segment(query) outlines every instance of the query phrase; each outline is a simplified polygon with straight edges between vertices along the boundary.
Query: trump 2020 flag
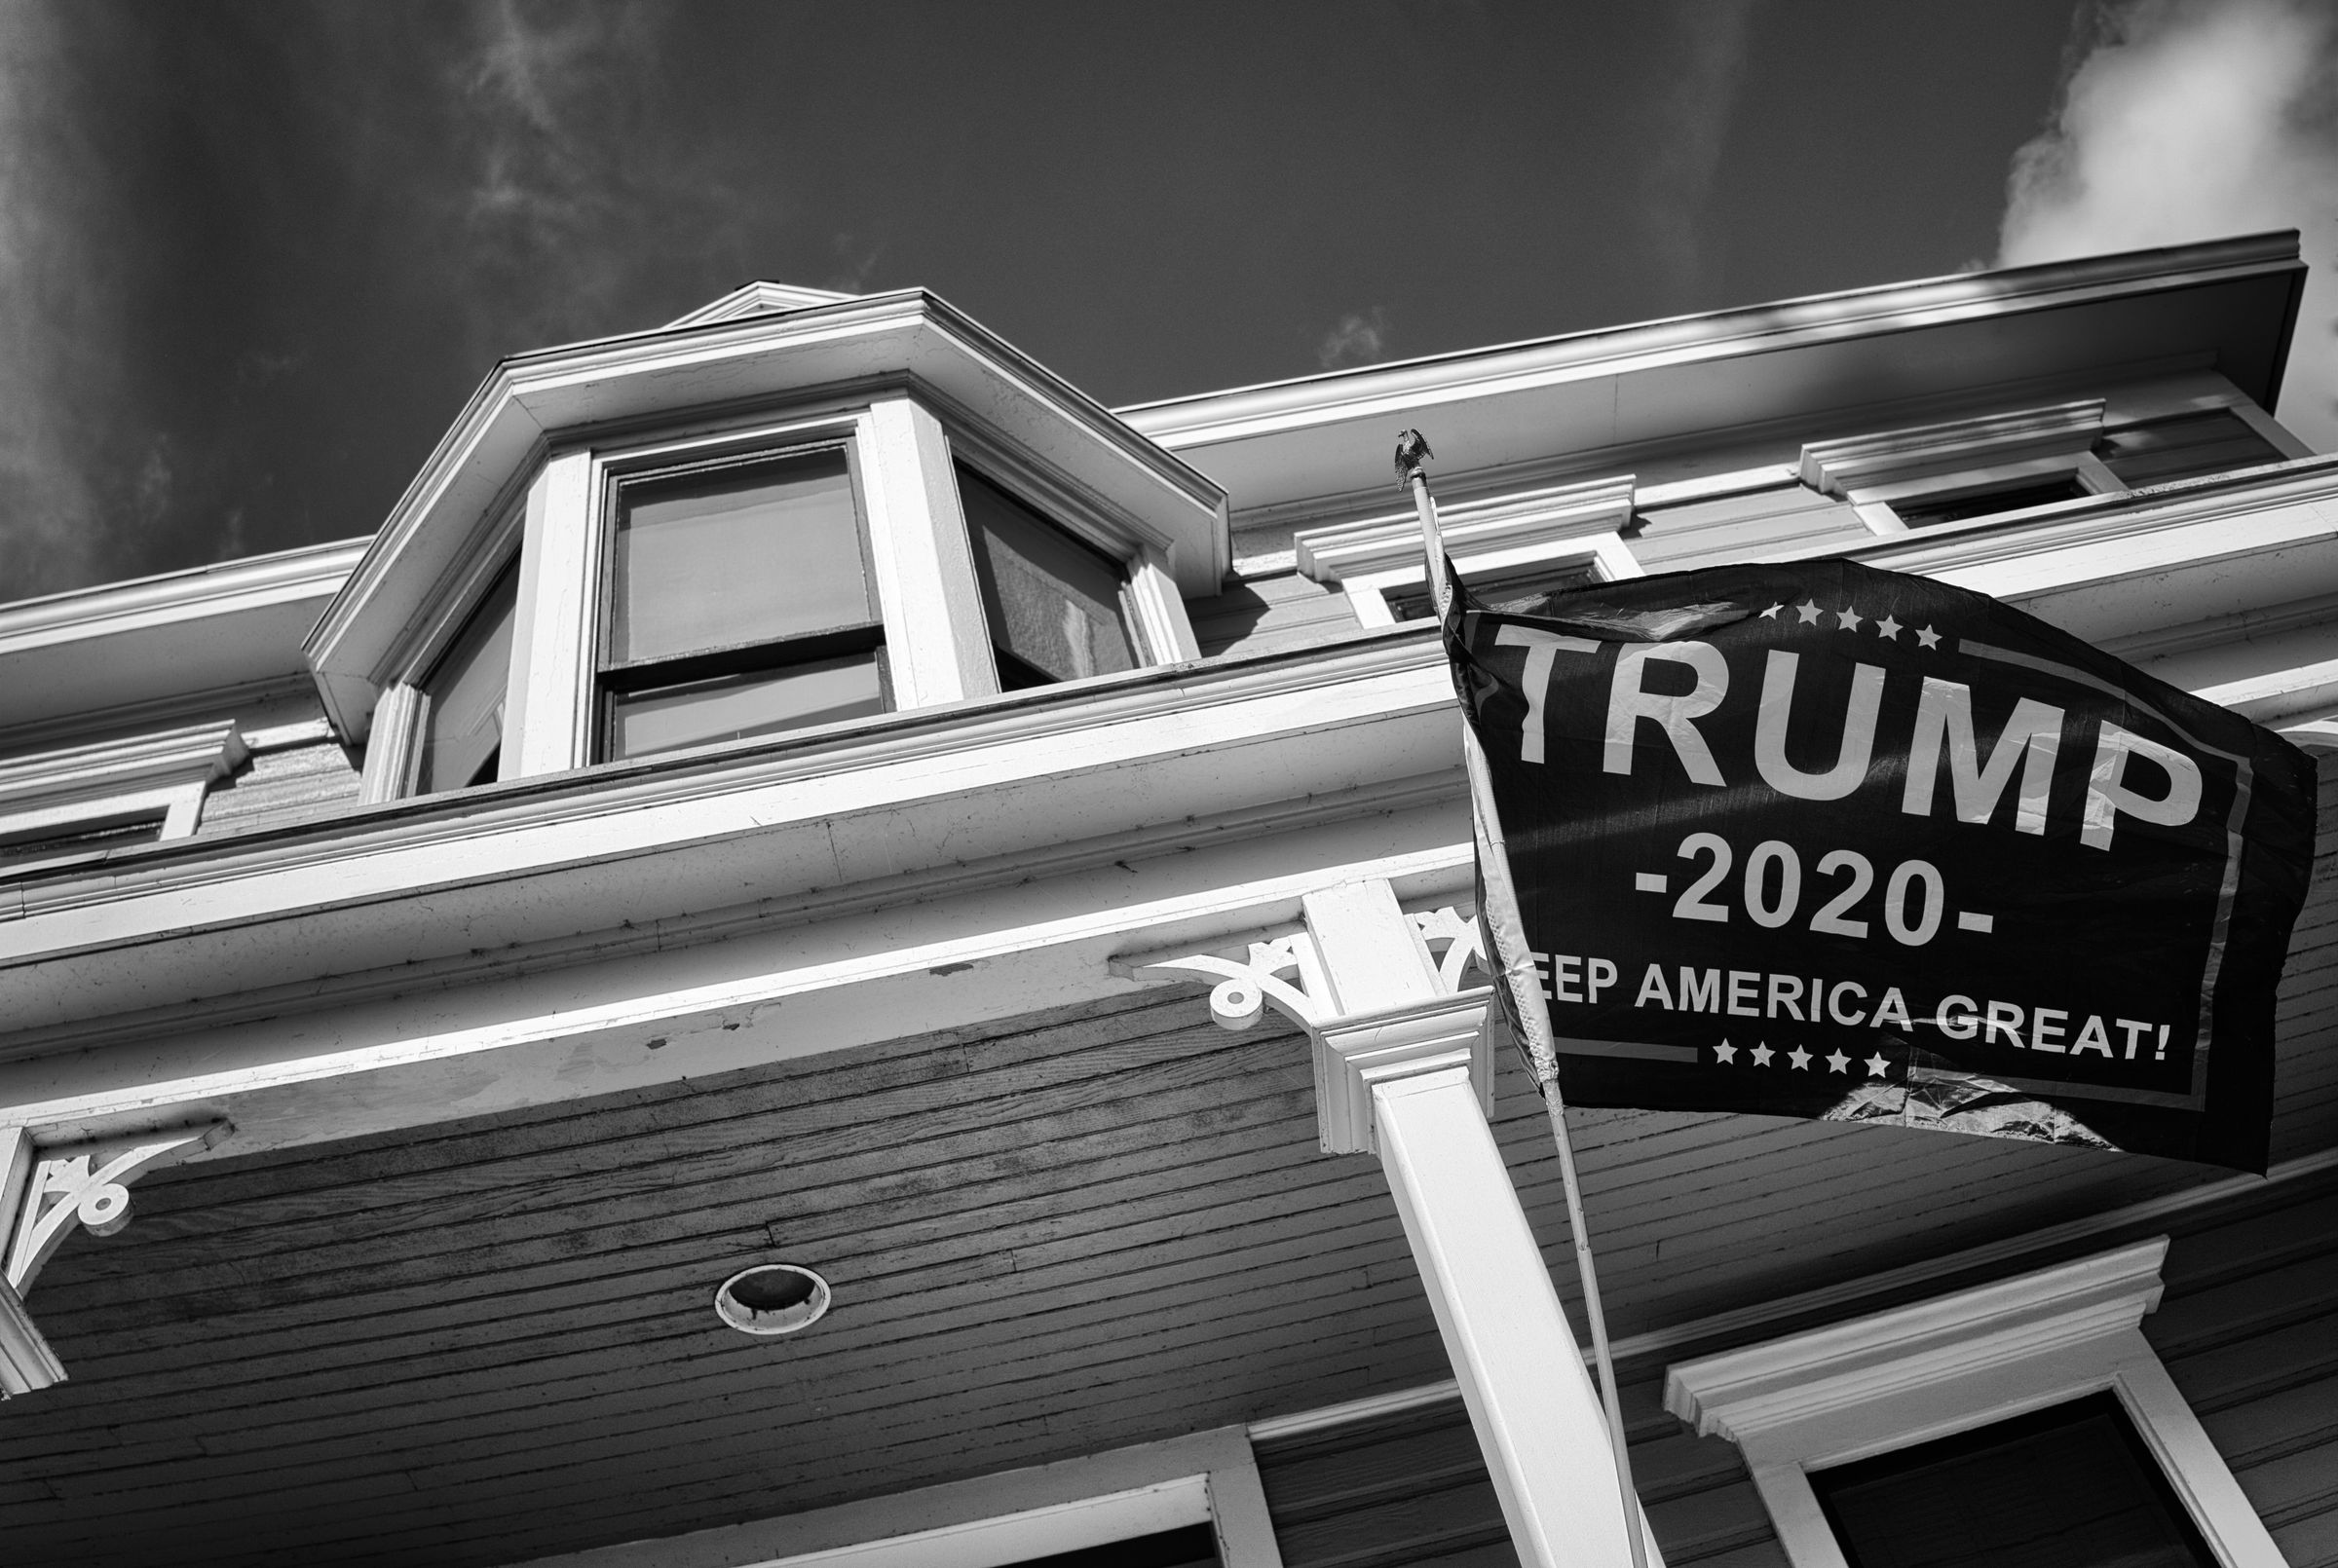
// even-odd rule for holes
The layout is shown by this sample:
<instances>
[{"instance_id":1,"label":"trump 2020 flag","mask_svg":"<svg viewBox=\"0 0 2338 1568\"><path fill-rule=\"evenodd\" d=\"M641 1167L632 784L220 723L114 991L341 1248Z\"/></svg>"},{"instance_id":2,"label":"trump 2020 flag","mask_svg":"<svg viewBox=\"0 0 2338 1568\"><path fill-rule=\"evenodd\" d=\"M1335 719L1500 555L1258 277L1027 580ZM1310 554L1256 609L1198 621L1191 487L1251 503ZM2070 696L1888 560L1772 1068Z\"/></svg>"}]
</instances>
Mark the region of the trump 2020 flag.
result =
<instances>
[{"instance_id":1,"label":"trump 2020 flag","mask_svg":"<svg viewBox=\"0 0 2338 1568\"><path fill-rule=\"evenodd\" d=\"M2274 993L2312 866L2315 788L2313 765L2285 740L1983 595L1915 577L1825 561L1677 573L1549 595L1522 614L1485 607L1457 590L1444 630L1462 705L1482 746L1535 977L1550 1008L1564 1097L1578 1105L1745 1111L1912 1126L2169 1155L2261 1173L2267 1161L2274 1058Z\"/></svg>"}]
</instances>

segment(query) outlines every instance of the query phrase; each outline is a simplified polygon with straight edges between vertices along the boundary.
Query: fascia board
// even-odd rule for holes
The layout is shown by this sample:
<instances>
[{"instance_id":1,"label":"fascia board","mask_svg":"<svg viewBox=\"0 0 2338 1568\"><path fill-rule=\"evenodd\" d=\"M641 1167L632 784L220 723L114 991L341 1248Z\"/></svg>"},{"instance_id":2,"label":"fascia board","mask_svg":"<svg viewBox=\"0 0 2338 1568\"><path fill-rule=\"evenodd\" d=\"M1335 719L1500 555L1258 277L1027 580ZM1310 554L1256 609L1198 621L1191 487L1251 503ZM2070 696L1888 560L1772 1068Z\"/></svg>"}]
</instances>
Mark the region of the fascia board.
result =
<instances>
[{"instance_id":1,"label":"fascia board","mask_svg":"<svg viewBox=\"0 0 2338 1568\"><path fill-rule=\"evenodd\" d=\"M535 353L509 359L487 380L410 486L369 552L306 646L328 709L345 733L357 733L409 630L459 565L493 504L550 443L661 415L740 405L831 388L896 383L924 386L1030 451L1162 547L1184 592L1214 593L1231 559L1224 492L1209 478L1129 429L1115 415L933 295L913 290Z\"/></svg>"},{"instance_id":2,"label":"fascia board","mask_svg":"<svg viewBox=\"0 0 2338 1568\"><path fill-rule=\"evenodd\" d=\"M0 607L0 660L10 677L0 688L0 728L278 679L301 674L300 639L343 585L368 544L352 540Z\"/></svg>"},{"instance_id":3,"label":"fascia board","mask_svg":"<svg viewBox=\"0 0 2338 1568\"><path fill-rule=\"evenodd\" d=\"M668 914L865 883L917 869L1120 833L1258 802L1329 797L1380 781L1441 771L1458 745L1449 681L1426 638L1362 638L1343 654L1141 681L1122 693L897 727L757 761L491 787L465 801L406 803L252 844L214 840L192 854L108 855L100 874L1 886L0 967L8 972L14 1028L284 981L286 920L298 920L300 957L324 973L428 957L448 947L490 950L554 933L637 925Z\"/></svg>"},{"instance_id":4,"label":"fascia board","mask_svg":"<svg viewBox=\"0 0 2338 1568\"><path fill-rule=\"evenodd\" d=\"M1388 432L1410 423L1429 431L1448 474L1492 468L1564 450L1590 451L1696 433L1803 411L1810 413L2194 352L2264 360L2285 316L2228 295L2255 288L2278 306L2303 271L2288 234L1857 291L1540 341L1126 409L1128 421L1225 482L1241 510L1349 491L1385 468ZM2235 363L2237 381L2263 377Z\"/></svg>"}]
</instances>

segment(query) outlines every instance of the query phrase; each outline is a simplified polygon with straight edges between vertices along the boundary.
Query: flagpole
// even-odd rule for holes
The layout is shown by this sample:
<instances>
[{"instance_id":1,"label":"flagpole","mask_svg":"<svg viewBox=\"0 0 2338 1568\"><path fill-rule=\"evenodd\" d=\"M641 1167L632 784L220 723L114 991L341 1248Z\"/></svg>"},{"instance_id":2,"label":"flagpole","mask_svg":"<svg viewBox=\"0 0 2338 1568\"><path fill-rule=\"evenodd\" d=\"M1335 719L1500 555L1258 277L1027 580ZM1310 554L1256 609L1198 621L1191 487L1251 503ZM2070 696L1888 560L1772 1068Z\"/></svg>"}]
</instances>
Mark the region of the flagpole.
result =
<instances>
[{"instance_id":1,"label":"flagpole","mask_svg":"<svg viewBox=\"0 0 2338 1568\"><path fill-rule=\"evenodd\" d=\"M1533 973L1488 765L1473 726L1464 715L1463 745L1483 898L1480 919L1486 933L1488 967L1507 989L1527 1038L1524 1042L1557 1146L1566 1206L1634 1568L1646 1568L1640 1511L1632 1479L1625 1430L1563 1097L1559 1083L1554 1036L1539 980ZM1434 454L1416 430L1401 432L1395 457L1397 472L1412 493L1422 536L1431 602L1441 628L1447 623L1451 592L1442 534L1423 465Z\"/></svg>"}]
</instances>

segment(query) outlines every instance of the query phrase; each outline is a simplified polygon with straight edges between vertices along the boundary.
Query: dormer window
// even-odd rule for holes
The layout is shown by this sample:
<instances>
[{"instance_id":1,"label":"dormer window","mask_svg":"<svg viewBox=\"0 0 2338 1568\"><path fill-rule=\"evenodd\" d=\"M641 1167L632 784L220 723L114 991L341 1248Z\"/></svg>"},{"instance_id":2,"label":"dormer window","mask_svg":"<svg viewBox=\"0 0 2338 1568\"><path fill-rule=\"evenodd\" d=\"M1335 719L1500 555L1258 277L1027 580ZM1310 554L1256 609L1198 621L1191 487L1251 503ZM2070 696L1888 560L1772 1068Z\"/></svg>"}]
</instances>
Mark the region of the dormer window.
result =
<instances>
[{"instance_id":1,"label":"dormer window","mask_svg":"<svg viewBox=\"0 0 2338 1568\"><path fill-rule=\"evenodd\" d=\"M1230 558L1223 489L923 290L854 299L754 286L659 330L506 361L431 461L307 643L321 695L339 733L366 747L364 802L724 746L1197 656L1182 595L1216 590Z\"/></svg>"},{"instance_id":2,"label":"dormer window","mask_svg":"<svg viewBox=\"0 0 2338 1568\"><path fill-rule=\"evenodd\" d=\"M502 571L456 640L421 686L423 696L415 792L430 793L491 781L498 776L506 705L506 691L516 601L516 565Z\"/></svg>"},{"instance_id":3,"label":"dormer window","mask_svg":"<svg viewBox=\"0 0 2338 1568\"><path fill-rule=\"evenodd\" d=\"M890 706L884 659L886 640L848 448L838 445L619 478L609 540L605 621L599 664L601 758L612 761L877 714Z\"/></svg>"},{"instance_id":4,"label":"dormer window","mask_svg":"<svg viewBox=\"0 0 2338 1568\"><path fill-rule=\"evenodd\" d=\"M973 546L973 558L1001 691L1014 691L1134 668L1138 661L1125 597L1126 568L1077 540L962 463L957 466L958 491Z\"/></svg>"}]
</instances>

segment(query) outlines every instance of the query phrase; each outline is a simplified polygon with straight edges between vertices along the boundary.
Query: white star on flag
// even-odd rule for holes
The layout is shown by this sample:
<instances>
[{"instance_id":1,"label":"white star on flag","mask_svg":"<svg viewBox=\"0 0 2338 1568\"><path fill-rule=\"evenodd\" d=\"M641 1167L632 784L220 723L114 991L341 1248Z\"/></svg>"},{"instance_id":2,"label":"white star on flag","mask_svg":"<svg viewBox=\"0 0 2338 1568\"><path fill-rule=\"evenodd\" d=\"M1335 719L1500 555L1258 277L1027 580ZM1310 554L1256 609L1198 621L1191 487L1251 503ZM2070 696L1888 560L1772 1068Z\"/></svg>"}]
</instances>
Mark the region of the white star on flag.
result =
<instances>
[{"instance_id":1,"label":"white star on flag","mask_svg":"<svg viewBox=\"0 0 2338 1568\"><path fill-rule=\"evenodd\" d=\"M1888 1067L1888 1061L1878 1053L1864 1061L1863 1064L1867 1066L1870 1075L1884 1075Z\"/></svg>"},{"instance_id":2,"label":"white star on flag","mask_svg":"<svg viewBox=\"0 0 2338 1568\"><path fill-rule=\"evenodd\" d=\"M1822 609L1813 601L1807 601L1795 608L1802 624L1816 624Z\"/></svg>"},{"instance_id":3,"label":"white star on flag","mask_svg":"<svg viewBox=\"0 0 2338 1568\"><path fill-rule=\"evenodd\" d=\"M1837 612L1838 629L1855 631L1863 619L1854 607L1847 607L1841 611Z\"/></svg>"},{"instance_id":4,"label":"white star on flag","mask_svg":"<svg viewBox=\"0 0 2338 1568\"><path fill-rule=\"evenodd\" d=\"M1734 1063L1736 1048L1725 1040L1714 1048L1714 1054L1717 1064L1730 1064Z\"/></svg>"},{"instance_id":5,"label":"white star on flag","mask_svg":"<svg viewBox=\"0 0 2338 1568\"><path fill-rule=\"evenodd\" d=\"M1838 1049L1825 1058L1831 1070L1837 1072L1846 1072L1850 1062L1849 1058Z\"/></svg>"},{"instance_id":6,"label":"white star on flag","mask_svg":"<svg viewBox=\"0 0 2338 1568\"><path fill-rule=\"evenodd\" d=\"M1790 1054L1789 1059L1792 1067L1796 1069L1807 1069L1813 1056L1804 1048L1797 1046Z\"/></svg>"},{"instance_id":7,"label":"white star on flag","mask_svg":"<svg viewBox=\"0 0 2338 1568\"><path fill-rule=\"evenodd\" d=\"M1761 613L1761 618L1775 618L1786 606L1781 602L1772 605Z\"/></svg>"},{"instance_id":8,"label":"white star on flag","mask_svg":"<svg viewBox=\"0 0 2338 1568\"><path fill-rule=\"evenodd\" d=\"M1889 640L1896 640L1904 626L1894 618L1888 615L1874 623L1878 635Z\"/></svg>"},{"instance_id":9,"label":"white star on flag","mask_svg":"<svg viewBox=\"0 0 2338 1568\"><path fill-rule=\"evenodd\" d=\"M1764 1042L1752 1051L1751 1056L1754 1065L1767 1066L1775 1054Z\"/></svg>"},{"instance_id":10,"label":"white star on flag","mask_svg":"<svg viewBox=\"0 0 2338 1568\"><path fill-rule=\"evenodd\" d=\"M1940 635L1929 625L1918 630L1916 634L1921 646L1927 649L1937 648L1941 640Z\"/></svg>"}]
</instances>

